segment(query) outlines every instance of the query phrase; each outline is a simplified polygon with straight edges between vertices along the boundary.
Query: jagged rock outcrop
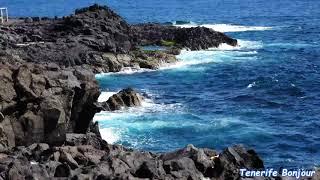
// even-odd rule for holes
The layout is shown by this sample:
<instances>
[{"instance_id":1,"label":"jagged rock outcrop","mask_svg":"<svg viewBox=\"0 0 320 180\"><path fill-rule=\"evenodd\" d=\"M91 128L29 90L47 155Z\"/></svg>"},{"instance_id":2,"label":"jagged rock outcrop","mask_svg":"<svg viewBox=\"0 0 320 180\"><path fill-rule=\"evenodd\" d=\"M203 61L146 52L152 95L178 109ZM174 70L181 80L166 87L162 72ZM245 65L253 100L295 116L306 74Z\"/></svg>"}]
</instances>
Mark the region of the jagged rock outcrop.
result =
<instances>
[{"instance_id":1,"label":"jagged rock outcrop","mask_svg":"<svg viewBox=\"0 0 320 180\"><path fill-rule=\"evenodd\" d=\"M128 54L123 54L105 53L97 54L93 55L92 59L95 63L91 67L95 73L108 72L118 72L123 70L127 68L136 69L144 68L147 69L157 69L162 66L168 64L177 62L177 58L173 54L165 52L159 51L147 51L135 50L137 51L132 51Z\"/></svg>"},{"instance_id":2,"label":"jagged rock outcrop","mask_svg":"<svg viewBox=\"0 0 320 180\"><path fill-rule=\"evenodd\" d=\"M83 68L61 69L57 66L51 65L45 66L26 63L24 65L16 66L4 65L0 65L0 110L3 117L0 123L0 149L16 146L27 145L38 142L44 142L53 145L62 144L65 140L65 136L67 132L71 132L86 133L94 115L98 110L95 104L100 94L99 88L92 72Z\"/></svg>"},{"instance_id":3,"label":"jagged rock outcrop","mask_svg":"<svg viewBox=\"0 0 320 180\"><path fill-rule=\"evenodd\" d=\"M124 67L135 67L157 69L162 63L171 63L177 61L173 55L179 54L179 49L184 48L195 50L218 46L222 43L226 43L235 46L237 41L221 33L202 27L186 29L171 26L155 24L135 25L130 25L122 18L110 9L104 6L95 5L85 8L76 10L74 15L67 16L61 19L57 18L53 19L44 18L29 22L19 21L10 25L4 26L0 26L0 55L10 56L23 61L46 64L47 62L54 63L62 67L84 66L92 68L95 73L104 72L114 72L119 71ZM139 50L139 46L144 45L154 45L161 44L162 41L172 41L175 43L167 51L151 53L147 51Z\"/></svg>"},{"instance_id":4,"label":"jagged rock outcrop","mask_svg":"<svg viewBox=\"0 0 320 180\"><path fill-rule=\"evenodd\" d=\"M87 8L79 9L75 11L75 15L65 17L61 23L55 25L55 30L63 34L62 36L68 35L80 37L79 42L93 49L98 51L118 53L128 53L132 48L134 44L131 41L129 34L130 27L125 20L110 9L105 6L94 5Z\"/></svg>"},{"instance_id":5,"label":"jagged rock outcrop","mask_svg":"<svg viewBox=\"0 0 320 180\"><path fill-rule=\"evenodd\" d=\"M0 179L7 179L12 180L19 179L53 179L55 178L66 179L166 179L170 180L177 179L188 179L192 180L207 179L228 179L232 180L241 179L239 171L243 168L252 170L257 169L262 170L264 167L263 163L254 150L249 150L241 145L237 145L227 148L221 152L210 149L197 148L191 145L177 151L160 154L133 150L119 145L112 145L108 144L95 134L90 133L86 135L82 134L66 134L67 138L64 146L55 147L44 143L36 143L29 146L20 146L7 151L0 151ZM244 179L251 179L282 180L289 179L286 177L257 177ZM300 179L318 180L320 170L319 169L314 177L301 177Z\"/></svg>"},{"instance_id":6,"label":"jagged rock outcrop","mask_svg":"<svg viewBox=\"0 0 320 180\"><path fill-rule=\"evenodd\" d=\"M36 18L28 18L24 21L19 21L10 25L0 26L0 179L49 179L53 177L65 179L194 179L210 178L215 179L239 179L239 167L251 169L263 168L263 162L253 150L247 150L241 146L230 147L220 153L213 150L196 148L191 145L183 149L173 152L161 154L133 150L117 145L111 145L101 139L98 124L92 122L94 114L101 110L101 105L97 101L100 91L93 73L104 72L117 72L127 67L156 69L165 63L172 63L177 61L174 55L180 54L180 48L188 48L194 50L216 47L223 42L235 46L237 41L221 33L202 27L185 29L154 24L138 25L128 25L122 18L106 7L95 5L90 7L76 10L75 14L60 19ZM142 97L132 89L127 88L114 95L106 102L102 103L104 110L112 110L141 105ZM171 47L165 51L146 51L139 49L139 45L167 45Z\"/></svg>"},{"instance_id":7,"label":"jagged rock outcrop","mask_svg":"<svg viewBox=\"0 0 320 180\"><path fill-rule=\"evenodd\" d=\"M75 14L58 19L50 19L34 22L33 21L25 23L24 21L18 21L9 26L5 26L1 27L1 32L3 32L2 39L3 45L9 47L16 47L20 44L25 47L31 43L40 42L47 43L47 42L62 44L68 44L69 48L76 45L85 45L89 50L93 50L105 52L120 53L128 53L132 47L129 34L130 27L123 18L118 15L106 6L93 5L87 8L79 9L75 11Z\"/></svg>"},{"instance_id":8,"label":"jagged rock outcrop","mask_svg":"<svg viewBox=\"0 0 320 180\"><path fill-rule=\"evenodd\" d=\"M221 44L224 43L228 44L232 46L237 46L237 40L231 38L220 32L215 31L211 29L203 27L185 28L180 28L172 26L157 24L140 24L138 25L134 25L131 30L133 35L133 39L139 43L139 44L146 45L154 44L161 45L165 44L166 41L168 41L175 46L182 48L187 48L192 50L196 50L207 49L211 47L217 47Z\"/></svg>"},{"instance_id":9,"label":"jagged rock outcrop","mask_svg":"<svg viewBox=\"0 0 320 180\"><path fill-rule=\"evenodd\" d=\"M102 110L107 111L112 111L119 110L122 108L128 107L141 106L142 100L143 100L143 96L142 96L132 89L130 88L128 88L124 89L110 97L106 102L101 102Z\"/></svg>"},{"instance_id":10,"label":"jagged rock outcrop","mask_svg":"<svg viewBox=\"0 0 320 180\"><path fill-rule=\"evenodd\" d=\"M95 135L67 134L67 145L59 147L53 147L46 144L33 144L27 147L20 147L4 152L0 153L0 177L4 179L24 179L28 178L35 179L47 179L51 177L56 177L78 179L135 179L193 179L195 180L207 178L218 179L239 179L239 168L247 168L252 169L263 168L263 163L253 150L247 150L242 146L235 146L227 149L220 153L214 150L197 148L191 145L177 151L163 154L157 154L132 150L118 145L110 145ZM244 158L247 162L241 162Z\"/></svg>"}]
</instances>

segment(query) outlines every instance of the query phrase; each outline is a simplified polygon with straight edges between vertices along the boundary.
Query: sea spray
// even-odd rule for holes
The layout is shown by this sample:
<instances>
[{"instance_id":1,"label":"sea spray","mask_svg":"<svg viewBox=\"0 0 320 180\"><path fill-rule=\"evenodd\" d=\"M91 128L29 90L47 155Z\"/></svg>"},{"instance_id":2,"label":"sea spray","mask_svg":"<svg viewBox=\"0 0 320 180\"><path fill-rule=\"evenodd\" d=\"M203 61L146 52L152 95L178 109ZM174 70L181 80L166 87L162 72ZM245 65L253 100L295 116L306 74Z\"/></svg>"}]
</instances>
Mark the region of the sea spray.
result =
<instances>
[{"instance_id":1,"label":"sea spray","mask_svg":"<svg viewBox=\"0 0 320 180\"><path fill-rule=\"evenodd\" d=\"M255 31L260 31L273 30L273 27L261 26L248 26L229 24L203 24L189 23L187 24L178 24L174 25L177 27L186 28L198 27L198 26L212 29L216 31L223 32L238 32Z\"/></svg>"}]
</instances>

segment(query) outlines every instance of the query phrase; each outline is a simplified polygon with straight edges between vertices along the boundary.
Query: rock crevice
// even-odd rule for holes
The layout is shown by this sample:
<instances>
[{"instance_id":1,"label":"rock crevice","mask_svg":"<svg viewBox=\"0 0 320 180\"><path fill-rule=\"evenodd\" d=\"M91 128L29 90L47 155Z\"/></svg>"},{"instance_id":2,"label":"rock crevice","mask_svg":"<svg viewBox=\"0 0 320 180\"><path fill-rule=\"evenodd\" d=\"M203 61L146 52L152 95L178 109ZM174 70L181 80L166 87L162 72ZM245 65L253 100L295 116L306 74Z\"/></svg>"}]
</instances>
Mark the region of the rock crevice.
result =
<instances>
[{"instance_id":1,"label":"rock crevice","mask_svg":"<svg viewBox=\"0 0 320 180\"><path fill-rule=\"evenodd\" d=\"M14 146L27 145L37 142L45 142L51 145L56 144L63 144L66 132L86 132L94 115L98 110L95 105L96 100L100 94L99 88L92 72L88 73L83 69L79 70L69 69L61 69L54 71L45 66L25 63L27 64L15 67L6 65L1 65L1 70L0 77L4 83L0 86L1 98L0 107L2 107L3 120L0 124L3 132L0 138L1 144L6 144L5 147L10 147Z\"/></svg>"}]
</instances>

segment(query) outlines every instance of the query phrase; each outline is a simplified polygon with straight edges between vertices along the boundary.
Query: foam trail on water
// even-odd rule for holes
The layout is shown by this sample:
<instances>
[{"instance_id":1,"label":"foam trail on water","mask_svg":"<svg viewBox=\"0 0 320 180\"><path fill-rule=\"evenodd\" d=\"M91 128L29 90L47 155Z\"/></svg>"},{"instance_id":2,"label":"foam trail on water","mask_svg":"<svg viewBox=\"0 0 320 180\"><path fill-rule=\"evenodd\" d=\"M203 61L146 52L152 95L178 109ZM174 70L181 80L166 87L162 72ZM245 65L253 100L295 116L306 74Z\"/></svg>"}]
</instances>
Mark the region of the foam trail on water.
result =
<instances>
[{"instance_id":1,"label":"foam trail on water","mask_svg":"<svg viewBox=\"0 0 320 180\"><path fill-rule=\"evenodd\" d=\"M215 62L237 62L239 61L255 59L255 55L258 53L256 50L263 48L263 43L259 41L254 41L238 40L238 46L234 47L227 44L222 44L216 48L211 48L207 50L194 51L182 50L180 54L176 57L181 61L161 67L160 69L172 69L190 66L199 64L203 64Z\"/></svg>"},{"instance_id":2,"label":"foam trail on water","mask_svg":"<svg viewBox=\"0 0 320 180\"><path fill-rule=\"evenodd\" d=\"M205 131L222 131L236 125L243 125L251 127L251 125L239 120L235 117L216 117L209 122L205 123L200 123L203 117L195 114L190 114L185 107L178 103L168 104L160 104L156 103L151 99L145 98L142 103L142 106L138 107L125 108L117 111L109 112L101 112L95 115L94 120L99 122L100 130L103 139L112 144L119 143L123 143L135 148L141 148L141 145L146 144L154 144L158 139L151 134L143 134L147 131L151 133L164 130L165 129L179 129L183 130L188 129L193 132L198 133ZM172 116L173 113L176 116ZM148 94L148 96L153 97Z\"/></svg>"},{"instance_id":3,"label":"foam trail on water","mask_svg":"<svg viewBox=\"0 0 320 180\"><path fill-rule=\"evenodd\" d=\"M142 106L125 108L123 109L110 112L108 111L103 111L99 113L98 113L94 116L93 121L105 121L112 120L116 118L130 116L138 116L143 114L147 112L149 113L160 112L166 112L175 111L175 112L182 108L182 105L178 103L172 104L161 104L155 103L152 99L144 98L141 103L141 105Z\"/></svg>"},{"instance_id":4,"label":"foam trail on water","mask_svg":"<svg viewBox=\"0 0 320 180\"><path fill-rule=\"evenodd\" d=\"M245 26L241 25L225 24L200 24L200 25L192 23L188 23L190 24L175 25L173 26L184 28L189 28L196 27L201 26L199 27L204 27L212 29L216 31L223 32L237 32L254 31L261 31L270 30L274 29L272 27L260 26Z\"/></svg>"},{"instance_id":5,"label":"foam trail on water","mask_svg":"<svg viewBox=\"0 0 320 180\"><path fill-rule=\"evenodd\" d=\"M112 144L116 143L122 139L122 137L128 130L127 128L141 129L150 128L156 128L160 126L166 126L166 121L156 121L150 124L146 122L135 122L142 117L147 114L158 113L162 113L162 112L166 113L179 112L181 108L181 104L160 104L154 103L152 99L145 98L142 102L142 106L138 107L132 107L110 112L108 111L103 111L95 115L93 119L94 122L98 121L100 126L100 131L102 138L108 142L108 143Z\"/></svg>"},{"instance_id":6,"label":"foam trail on water","mask_svg":"<svg viewBox=\"0 0 320 180\"><path fill-rule=\"evenodd\" d=\"M138 73L151 72L156 70L142 68L132 67L125 67L123 68L118 72L114 72L104 73L96 74L95 77L97 78L101 78L108 75L128 75Z\"/></svg>"},{"instance_id":7,"label":"foam trail on water","mask_svg":"<svg viewBox=\"0 0 320 180\"><path fill-rule=\"evenodd\" d=\"M240 39L236 41L238 41L238 45L236 46L232 46L225 43L221 44L220 45L219 47L215 48L209 48L209 50L223 51L227 51L242 50L246 50L261 49L263 47L263 43L260 41L252 41L242 40Z\"/></svg>"}]
</instances>

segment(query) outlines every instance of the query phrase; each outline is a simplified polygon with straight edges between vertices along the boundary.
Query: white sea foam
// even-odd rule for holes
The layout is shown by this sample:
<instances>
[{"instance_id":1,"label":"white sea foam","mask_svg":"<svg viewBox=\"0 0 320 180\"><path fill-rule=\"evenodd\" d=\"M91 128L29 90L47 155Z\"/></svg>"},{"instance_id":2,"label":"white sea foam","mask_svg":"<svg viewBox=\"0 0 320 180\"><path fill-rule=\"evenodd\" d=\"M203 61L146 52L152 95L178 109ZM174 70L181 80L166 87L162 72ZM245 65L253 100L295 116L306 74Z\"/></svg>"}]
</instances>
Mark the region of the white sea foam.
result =
<instances>
[{"instance_id":1,"label":"white sea foam","mask_svg":"<svg viewBox=\"0 0 320 180\"><path fill-rule=\"evenodd\" d=\"M117 91L113 92L101 92L101 93L98 99L98 102L104 102L108 100L111 96L119 92L120 91ZM151 99L145 98L144 98L141 104L143 108L144 107L148 107L153 106L155 105L153 101Z\"/></svg>"},{"instance_id":2,"label":"white sea foam","mask_svg":"<svg viewBox=\"0 0 320 180\"><path fill-rule=\"evenodd\" d=\"M252 87L256 86L256 82L252 82L254 83L250 83L247 87L248 88L252 88Z\"/></svg>"},{"instance_id":3,"label":"white sea foam","mask_svg":"<svg viewBox=\"0 0 320 180\"><path fill-rule=\"evenodd\" d=\"M209 63L213 62L213 60L212 58L214 54L214 52L206 51L192 51L182 50L181 53L176 57L180 60L176 62L171 64L167 64L161 67L160 66L160 70L174 69L178 69L183 67L187 67L192 65Z\"/></svg>"},{"instance_id":4,"label":"white sea foam","mask_svg":"<svg viewBox=\"0 0 320 180\"><path fill-rule=\"evenodd\" d=\"M207 126L209 125L190 121L182 122L178 119L172 121L168 121L168 114L173 114L177 115L186 113L181 104L157 104L151 99L145 98L141 107L133 107L111 112L102 112L95 115L94 121L100 121L100 131L102 136L107 142L112 144L127 138L126 136L131 129L144 131L148 129L172 127L177 128L189 126L192 127L196 127L197 130L202 131L207 128L214 128L216 129L228 127L234 123L241 123L231 118L215 119L213 126ZM212 48L208 50L196 51L192 51L182 50L181 54L176 57L180 60L176 63L163 66L160 70L176 68L179 69L196 69L194 68L189 68L188 66L204 63L241 61L253 59L258 52L256 51L264 46L260 41L252 41L238 40L238 46L234 47L224 44L221 45L217 48ZM153 70L134 68L124 68L123 71L116 73L105 73L96 75L97 78L113 74L128 74L139 73ZM107 100L111 95L117 92L103 92L99 98L99 102ZM157 119L147 119L147 121L140 120L148 114L153 114L157 114ZM132 144L134 140L129 139L131 144ZM180 68L182 67L186 67L188 68Z\"/></svg>"},{"instance_id":5,"label":"white sea foam","mask_svg":"<svg viewBox=\"0 0 320 180\"><path fill-rule=\"evenodd\" d=\"M219 47L215 48L209 48L210 51L227 51L244 50L248 50L261 49L263 47L263 43L260 41L253 41L243 40L239 39L238 41L238 45L236 46L232 46L225 43L221 44L220 45Z\"/></svg>"},{"instance_id":6,"label":"white sea foam","mask_svg":"<svg viewBox=\"0 0 320 180\"><path fill-rule=\"evenodd\" d=\"M173 69L194 70L199 71L204 69L195 68L197 69L191 68L185 68L193 65L202 64L224 62L235 62L239 61L256 59L255 55L258 53L257 50L263 48L263 43L260 41L254 41L238 40L238 46L234 47L227 44L222 44L216 48L211 48L207 50L191 51L185 49L181 51L181 53L176 57L180 60L175 63L163 65L160 69L161 70Z\"/></svg>"},{"instance_id":7,"label":"white sea foam","mask_svg":"<svg viewBox=\"0 0 320 180\"><path fill-rule=\"evenodd\" d=\"M121 135L120 130L117 130L113 128L100 128L100 130L99 130L101 135L103 139L107 141L108 143L113 144L120 140Z\"/></svg>"},{"instance_id":8,"label":"white sea foam","mask_svg":"<svg viewBox=\"0 0 320 180\"><path fill-rule=\"evenodd\" d=\"M181 68L191 66L193 65L210 63L215 62L222 62L226 59L231 59L233 58L235 62L238 60L248 59L246 60L254 59L254 57L245 57L257 54L257 50L263 48L263 43L260 41L238 40L238 45L234 47L227 44L222 44L216 48L209 48L208 50L190 51L185 49L181 51L181 52L177 57L179 61L174 63L167 64L163 64L158 70L179 69L183 69ZM156 70L147 69L134 67L125 67L119 72L104 73L96 74L96 78L100 78L111 75L128 75L138 73L151 72ZM191 71L196 69L185 68L182 70L187 70ZM195 70L203 70L203 68L199 68Z\"/></svg>"},{"instance_id":9,"label":"white sea foam","mask_svg":"<svg viewBox=\"0 0 320 180\"><path fill-rule=\"evenodd\" d=\"M156 70L142 68L134 67L126 67L122 68L119 72L114 72L104 73L96 74L95 77L98 78L99 78L110 75L128 75L138 73L149 72L154 71Z\"/></svg>"},{"instance_id":10,"label":"white sea foam","mask_svg":"<svg viewBox=\"0 0 320 180\"><path fill-rule=\"evenodd\" d=\"M308 44L306 43L289 43L284 42L280 43L270 43L265 46L270 47L278 47L291 49L298 48L307 48L316 47L317 45L313 43Z\"/></svg>"},{"instance_id":11,"label":"white sea foam","mask_svg":"<svg viewBox=\"0 0 320 180\"><path fill-rule=\"evenodd\" d=\"M145 122L140 122L128 123L134 119L140 117L147 113L151 113L164 112L168 113L171 111L180 112L178 110L181 106L181 104L171 104L167 105L163 104L157 104L153 102L153 100L145 98L142 102L142 106L138 107L134 107L126 108L119 110L111 112L105 111L98 113L94 116L93 121L96 122L96 121L100 122L100 131L102 138L111 144L118 142L127 129L125 128L133 128L138 130L142 130L146 128L155 128L161 126L167 126L166 121L155 121L151 123L146 124ZM103 124L109 124L105 128Z\"/></svg>"},{"instance_id":12,"label":"white sea foam","mask_svg":"<svg viewBox=\"0 0 320 180\"><path fill-rule=\"evenodd\" d=\"M189 23L191 24L175 25L174 26L183 28L187 28L198 27L198 26L202 27L206 27L212 29L216 31L223 32L237 32L254 31L263 31L270 30L274 29L272 27L262 26L248 26L229 24L200 24L200 25L193 23Z\"/></svg>"},{"instance_id":13,"label":"white sea foam","mask_svg":"<svg viewBox=\"0 0 320 180\"><path fill-rule=\"evenodd\" d=\"M93 121L99 121L102 138L111 144L117 143L121 140L122 141L128 142L134 147L142 143L150 143L152 144L155 139L147 136L143 139L144 134L139 132L144 132L157 129L174 128L182 128L180 129L192 128L194 132L217 130L227 128L236 124L244 124L247 126L251 125L235 117L215 117L208 123L201 123L201 121L190 121L185 119L186 114L191 117L202 119L201 115L195 115L191 114L180 104L157 104L151 99L145 99L143 102L141 107L133 107L111 112L103 112L96 114ZM134 134L142 135L136 139L131 137ZM139 142L136 140L139 139Z\"/></svg>"},{"instance_id":14,"label":"white sea foam","mask_svg":"<svg viewBox=\"0 0 320 180\"><path fill-rule=\"evenodd\" d=\"M140 121L128 124L132 119L139 119L139 117L143 116L147 113L174 113L176 114L180 112L183 113L183 109L181 104L159 104L155 103L150 99L145 99L142 103L142 107L134 107L111 112L102 112L95 115L94 121L106 122L112 128L101 128L101 133L103 138L110 143L114 143L122 139L123 129L129 128L129 129L133 128L139 130L143 130L144 128L177 127L181 126L181 123L177 122L168 122L159 119L151 122L145 123ZM263 44L257 41L250 41L238 40L239 46L235 47L223 44L217 48L212 48L208 50L196 51L192 51L182 50L181 54L176 57L180 60L176 63L164 66L160 70L177 68L178 69L184 69L180 67L186 67L197 64L228 61L234 61L254 58L254 55L258 52L255 50L262 48ZM97 77L101 77L112 74L130 74L151 71L146 69L126 68L122 72L116 73L106 73L97 75ZM103 92L99 98L99 102L107 100L110 96L117 92ZM224 127L227 121L223 120L218 126ZM186 126L190 126L194 127L194 124L182 123ZM199 123L198 127L204 128ZM121 127L121 130L114 127ZM185 68L188 69L195 69L193 68Z\"/></svg>"},{"instance_id":15,"label":"white sea foam","mask_svg":"<svg viewBox=\"0 0 320 180\"><path fill-rule=\"evenodd\" d=\"M248 125L250 124L246 123L248 122L242 121L237 117L216 117L211 120L211 123L215 129L225 128L231 126L235 124L241 124L249 126Z\"/></svg>"},{"instance_id":16,"label":"white sea foam","mask_svg":"<svg viewBox=\"0 0 320 180\"><path fill-rule=\"evenodd\" d=\"M98 113L94 116L93 121L108 121L121 118L121 119L126 117L139 116L144 114L145 113L164 112L171 112L173 111L178 112L182 107L182 105L178 103L172 104L162 104L154 103L153 99L144 98L141 104L141 105L142 106L125 108L123 109L110 112L108 111L103 111L99 113Z\"/></svg>"},{"instance_id":17,"label":"white sea foam","mask_svg":"<svg viewBox=\"0 0 320 180\"><path fill-rule=\"evenodd\" d=\"M178 62L164 66L159 69L171 69L184 67L193 65L211 63L216 62L235 62L239 61L256 59L255 55L258 53L257 50L263 48L263 43L259 41L254 41L238 40L238 46L234 47L226 44L222 44L216 48L211 48L208 50L193 51L183 50L181 52L177 57L179 60Z\"/></svg>"},{"instance_id":18,"label":"white sea foam","mask_svg":"<svg viewBox=\"0 0 320 180\"><path fill-rule=\"evenodd\" d=\"M98 99L98 102L102 102L106 101L113 95L117 93L118 92L101 92L101 93Z\"/></svg>"}]
</instances>

